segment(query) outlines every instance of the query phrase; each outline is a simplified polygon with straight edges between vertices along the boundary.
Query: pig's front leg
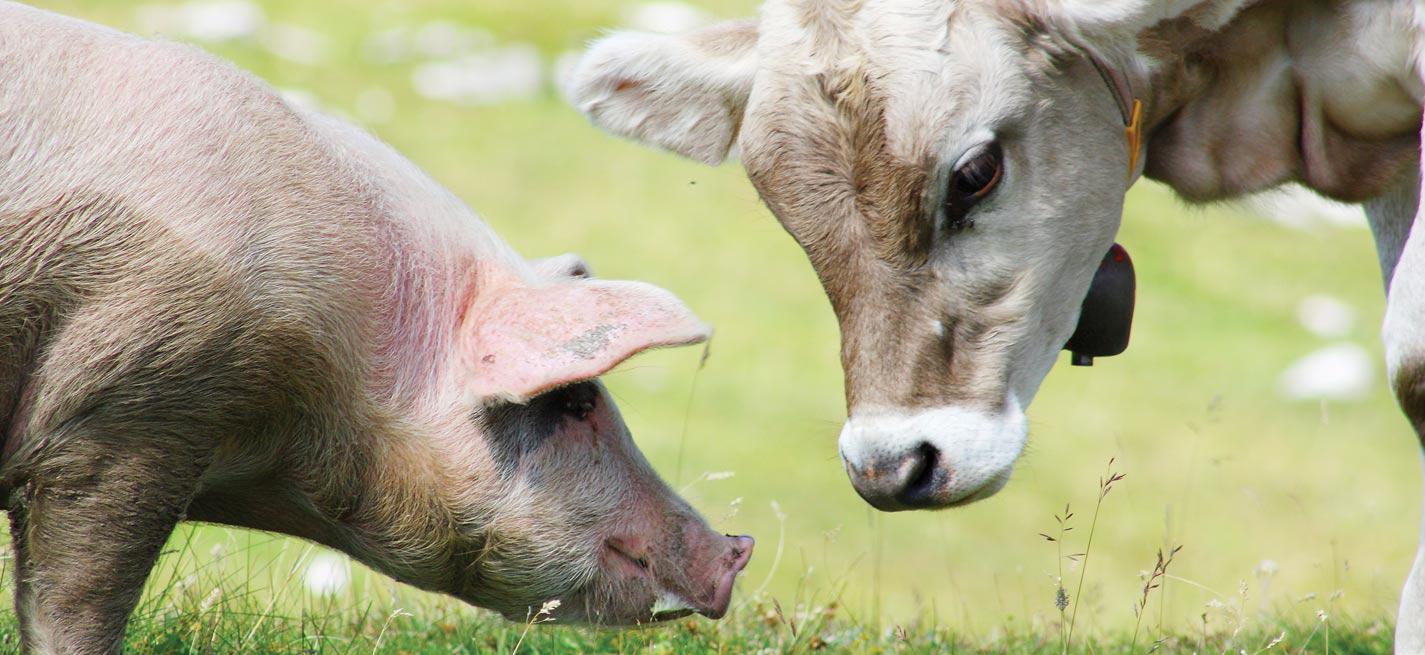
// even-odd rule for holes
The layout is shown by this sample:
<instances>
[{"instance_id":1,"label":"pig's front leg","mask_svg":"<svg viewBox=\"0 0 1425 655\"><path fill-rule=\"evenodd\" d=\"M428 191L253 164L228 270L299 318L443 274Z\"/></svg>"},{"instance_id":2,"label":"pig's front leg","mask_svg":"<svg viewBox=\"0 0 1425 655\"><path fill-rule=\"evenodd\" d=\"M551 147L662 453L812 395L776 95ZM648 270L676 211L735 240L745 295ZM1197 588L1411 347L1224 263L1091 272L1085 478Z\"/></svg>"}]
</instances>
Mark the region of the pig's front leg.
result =
<instances>
[{"instance_id":1,"label":"pig's front leg","mask_svg":"<svg viewBox=\"0 0 1425 655\"><path fill-rule=\"evenodd\" d=\"M182 517L198 475L191 459L175 453L144 453L124 445L71 439L43 458L11 496L8 507L17 562L16 604L25 652L49 654L94 654L119 652L128 616L136 605L144 583L174 525Z\"/></svg>"}]
</instances>

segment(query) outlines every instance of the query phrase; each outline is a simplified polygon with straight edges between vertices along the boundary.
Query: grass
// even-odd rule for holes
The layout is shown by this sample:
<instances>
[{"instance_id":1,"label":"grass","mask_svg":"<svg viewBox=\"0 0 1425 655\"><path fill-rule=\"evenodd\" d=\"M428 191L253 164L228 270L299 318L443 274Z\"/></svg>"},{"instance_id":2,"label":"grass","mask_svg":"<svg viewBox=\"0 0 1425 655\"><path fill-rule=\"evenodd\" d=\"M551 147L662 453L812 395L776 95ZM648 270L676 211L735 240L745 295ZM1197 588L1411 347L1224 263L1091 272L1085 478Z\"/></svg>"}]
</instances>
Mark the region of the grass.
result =
<instances>
[{"instance_id":1,"label":"grass","mask_svg":"<svg viewBox=\"0 0 1425 655\"><path fill-rule=\"evenodd\" d=\"M967 637L947 627L913 622L879 631L838 614L835 608L816 608L799 613L807 623L798 627L768 606L751 606L715 625L691 620L664 627L622 631L599 631L542 625L526 632L525 627L437 612L426 616L355 611L341 614L334 620L328 614L275 617L255 633L245 630L251 619L235 608L138 617L130 628L128 648L136 652L394 653L553 653L578 652L709 653L1058 653L1055 638L1033 631L1000 634L991 638ZM1327 622L1293 624L1265 621L1246 629L1212 628L1205 634L1168 634L1152 645L1153 651L1213 653L1391 653L1391 630L1382 623L1338 625L1333 639L1328 639ZM1070 653L1122 654L1147 652L1114 635L1064 651Z\"/></svg>"},{"instance_id":2,"label":"grass","mask_svg":"<svg viewBox=\"0 0 1425 655\"><path fill-rule=\"evenodd\" d=\"M757 535L760 546L743 580L738 609L728 620L629 632L586 631L545 624L531 628L518 652L601 651L733 652L802 650L918 652L954 645L966 651L1060 652L1059 582L1079 580L1081 562L1055 560L1038 535L1066 503L1089 508L1099 491L1086 484L1111 456L1128 476L1105 502L1092 547L1093 570L1071 600L1077 616L1070 652L1144 652L1163 639L1162 651L1249 652L1287 631L1272 653L1325 652L1328 634L1331 652L1388 652L1390 619L1415 546L1420 509L1418 444L1381 382L1359 402L1298 403L1276 394L1277 376L1291 361L1328 343L1302 330L1294 314L1301 299L1320 292L1347 300L1359 317L1348 339L1380 354L1376 336L1383 303L1369 234L1359 228L1298 231L1257 220L1234 206L1186 209L1161 187L1143 182L1130 194L1120 240L1131 250L1140 273L1138 317L1129 353L1084 370L1062 366L1050 375L1030 412L1032 441L1008 489L987 502L951 512L885 515L872 512L850 489L833 446L844 413L836 323L803 254L762 206L737 165L707 168L601 135L548 90L536 98L488 106L463 106L421 98L411 89L411 62L373 63L362 55L364 39L382 29L440 19L488 28L499 42L529 41L550 61L622 19L632 0L260 1L269 20L318 29L331 43L321 62L294 65L244 41L206 46L285 89L304 89L330 110L352 115L363 92L381 88L393 98L394 118L367 125L475 207L507 239L528 257L580 251L601 277L646 279L675 291L718 330L704 368L697 349L643 355L606 378L641 447L661 473L724 531ZM350 585L331 599L307 593L302 580L314 550L298 541L208 527L184 527L160 565L129 637L135 651L510 652L524 628L438 598L410 592L356 568ZM127 29L137 28L137 1L43 0L38 5ZM1139 606L1158 551L1184 545L1144 608ZM755 0L696 1L721 17L750 14Z\"/></svg>"},{"instance_id":3,"label":"grass","mask_svg":"<svg viewBox=\"0 0 1425 655\"><path fill-rule=\"evenodd\" d=\"M553 599L518 624L447 598L424 594L361 570L349 593L331 594L304 590L301 577L316 549L304 546L284 568L246 566L240 578L225 574L225 561L253 556L250 532L224 531L232 545L245 536L250 542L233 550L217 545L202 552L199 529L185 527L175 538L168 561L194 559L196 567L184 576L173 565L153 577L126 634L126 649L142 653L244 652L281 653L503 653L639 652L652 653L964 653L1141 655L1155 652L1217 654L1391 653L1393 635L1387 618L1357 616L1336 607L1339 596L1298 598L1296 605L1317 608L1305 617L1296 608L1254 605L1251 586L1242 581L1235 596L1206 603L1192 629L1174 629L1162 620L1142 624L1153 590L1160 605L1166 580L1195 584L1167 572L1180 547L1158 555L1152 572L1145 572L1141 597L1134 609L1137 620L1131 633L1117 630L1073 637L1096 526L1114 485L1125 478L1110 463L1107 474L1098 480L1098 495L1082 553L1062 554L1072 531L1072 513L1065 509L1057 536L1040 535L1056 544L1056 559L1080 564L1075 596L1058 591L1059 624L1021 623L1009 615L993 630L979 633L941 620L932 610L888 622L844 604L843 585L829 590L800 587L790 596L745 592L720 623L691 618L658 625L622 630L559 626L547 613L559 606ZM13 649L18 636L13 614L0 615L0 648Z\"/></svg>"},{"instance_id":4,"label":"grass","mask_svg":"<svg viewBox=\"0 0 1425 655\"><path fill-rule=\"evenodd\" d=\"M743 596L720 623L691 618L660 625L624 630L560 626L544 614L558 606L551 602L520 625L446 598L423 594L376 576L362 576L359 593L328 597L301 590L300 570L314 549L304 548L286 569L240 578L222 575L223 561L252 554L215 548L199 555L194 528L182 531L169 558L199 558L202 562L193 572L179 578L171 569L154 577L126 632L126 651L140 653L252 652L313 654L520 653L956 653L1141 655L1146 653L1259 654L1368 654L1392 652L1390 622L1318 610L1311 617L1301 617L1277 607L1254 612L1245 584L1236 598L1207 604L1191 631L1148 626L1140 645L1139 631L1102 633L1072 641L1072 621L1057 626L1018 622L1011 616L995 629L981 634L942 622L931 612L883 624L843 604L839 596L818 599L818 592L786 598L787 604L770 595ZM0 652L13 652L18 641L14 614L0 614ZM1144 585L1144 605L1153 586L1155 574ZM1153 573L1167 570L1161 558Z\"/></svg>"}]
</instances>

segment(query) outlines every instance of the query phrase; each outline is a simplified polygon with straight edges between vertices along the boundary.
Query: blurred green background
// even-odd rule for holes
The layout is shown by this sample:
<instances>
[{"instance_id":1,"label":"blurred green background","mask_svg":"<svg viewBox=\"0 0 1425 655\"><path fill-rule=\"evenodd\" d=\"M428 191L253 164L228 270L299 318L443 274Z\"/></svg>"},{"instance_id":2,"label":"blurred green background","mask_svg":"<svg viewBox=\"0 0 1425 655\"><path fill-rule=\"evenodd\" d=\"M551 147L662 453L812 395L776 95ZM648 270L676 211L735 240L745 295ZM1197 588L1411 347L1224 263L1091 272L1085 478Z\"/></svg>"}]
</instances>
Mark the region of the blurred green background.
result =
<instances>
[{"instance_id":1,"label":"blurred green background","mask_svg":"<svg viewBox=\"0 0 1425 655\"><path fill-rule=\"evenodd\" d=\"M662 27L756 12L753 0L646 5L630 0L326 0L144 4L104 0L45 0L39 6L124 29L191 40L253 72L295 98L362 123L456 192L527 257L581 252L601 277L645 279L673 290L717 329L705 368L696 349L660 352L637 358L606 378L641 446L665 478L689 497L720 530L755 534L759 550L741 583L741 597L771 596L787 607L837 598L848 612L886 622L933 620L983 635L1055 621L1056 550L1037 533L1056 530L1053 515L1072 503L1077 527L1065 552L1080 552L1106 462L1127 475L1103 503L1083 594L1080 627L1131 627L1142 578L1160 546L1184 545L1170 572L1164 619L1170 626L1195 627L1205 612L1340 613L1367 619L1391 615L1419 533L1420 449L1385 387L1376 332L1384 303L1369 234L1364 228L1315 221L1303 228L1261 219L1244 206L1187 208L1162 187L1142 182L1130 194L1122 235L1140 271L1138 317L1130 352L1089 369L1056 368L1031 410L1031 443L1008 489L988 501L953 512L875 514L854 494L836 457L835 440L844 415L836 322L804 256L761 204L737 164L709 168L605 136L561 101L554 79L569 55L605 29L632 24ZM174 542L196 546L166 558L156 579L172 581L201 566L222 569L224 580L270 579L274 604L322 596L299 581L314 554L305 545L237 531L200 528L180 531ZM1371 355L1366 384L1354 398L1288 399L1281 393L1282 374L1293 362L1323 347L1358 343ZM1336 320L1329 337L1307 330L1298 317L1305 299L1322 294L1345 302L1355 320ZM326 586L339 598L387 588L358 570L354 584ZM1071 594L1081 565L1069 562L1064 573ZM1327 387L1349 374L1327 367Z\"/></svg>"}]
</instances>

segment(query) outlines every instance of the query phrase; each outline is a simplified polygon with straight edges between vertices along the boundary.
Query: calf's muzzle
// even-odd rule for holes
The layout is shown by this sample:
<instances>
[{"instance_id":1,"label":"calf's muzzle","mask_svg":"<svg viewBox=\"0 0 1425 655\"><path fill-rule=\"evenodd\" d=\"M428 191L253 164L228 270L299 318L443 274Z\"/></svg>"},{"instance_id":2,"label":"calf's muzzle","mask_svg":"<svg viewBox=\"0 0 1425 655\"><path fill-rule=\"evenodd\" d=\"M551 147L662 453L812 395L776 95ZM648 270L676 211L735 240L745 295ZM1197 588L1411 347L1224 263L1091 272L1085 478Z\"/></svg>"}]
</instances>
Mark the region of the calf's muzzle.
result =
<instances>
[{"instance_id":1,"label":"calf's muzzle","mask_svg":"<svg viewBox=\"0 0 1425 655\"><path fill-rule=\"evenodd\" d=\"M1025 418L1017 403L1011 401L997 411L950 407L913 411L853 412L840 433L840 452L847 472L858 494L875 508L885 511L943 508L966 504L992 495L1005 485L1026 440Z\"/></svg>"}]
</instances>

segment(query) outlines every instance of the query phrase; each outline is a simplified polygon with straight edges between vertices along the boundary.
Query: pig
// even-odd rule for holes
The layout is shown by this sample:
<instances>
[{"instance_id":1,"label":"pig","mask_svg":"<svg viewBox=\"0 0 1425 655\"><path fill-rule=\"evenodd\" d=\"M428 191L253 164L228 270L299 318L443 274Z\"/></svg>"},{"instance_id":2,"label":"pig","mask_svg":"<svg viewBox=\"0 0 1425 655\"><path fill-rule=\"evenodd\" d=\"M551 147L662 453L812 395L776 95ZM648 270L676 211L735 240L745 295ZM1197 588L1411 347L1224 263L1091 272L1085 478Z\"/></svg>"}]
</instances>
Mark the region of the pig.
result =
<instances>
[{"instance_id":1,"label":"pig","mask_svg":"<svg viewBox=\"0 0 1425 655\"><path fill-rule=\"evenodd\" d=\"M555 619L620 625L726 612L736 576L751 556L752 538L721 535L661 481L640 453L598 376L641 350L703 342L710 332L672 293L644 283L594 280L577 256L532 263L517 255L464 205L396 152L356 126L292 106L261 81L189 46L145 39L17 4L0 2L0 496L6 502L17 570L16 606L26 651L103 654L120 650L125 624L161 547L179 521L195 521L289 534L341 551L397 580L523 620L546 600L559 599Z\"/></svg>"}]
</instances>

